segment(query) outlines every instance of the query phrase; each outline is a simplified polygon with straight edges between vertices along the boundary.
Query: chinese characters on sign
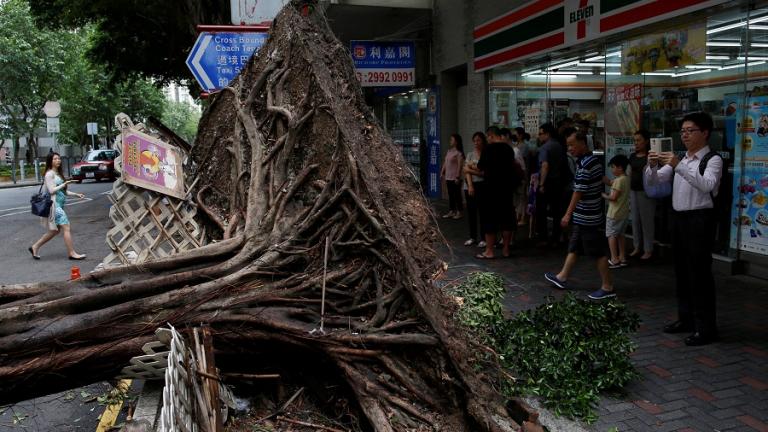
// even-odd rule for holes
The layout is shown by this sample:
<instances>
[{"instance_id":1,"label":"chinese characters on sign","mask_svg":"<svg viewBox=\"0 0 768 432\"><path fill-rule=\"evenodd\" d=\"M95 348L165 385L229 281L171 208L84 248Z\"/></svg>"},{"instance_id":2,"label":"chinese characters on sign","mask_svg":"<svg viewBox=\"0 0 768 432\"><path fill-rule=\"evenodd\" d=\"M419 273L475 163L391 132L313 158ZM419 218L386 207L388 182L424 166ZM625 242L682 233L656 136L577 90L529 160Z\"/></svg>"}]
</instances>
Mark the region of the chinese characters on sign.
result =
<instances>
[{"instance_id":1,"label":"chinese characters on sign","mask_svg":"<svg viewBox=\"0 0 768 432\"><path fill-rule=\"evenodd\" d=\"M398 86L413 86L415 82L415 43L407 41L386 42L368 41L351 41L351 53L358 77L363 87Z\"/></svg>"},{"instance_id":2,"label":"chinese characters on sign","mask_svg":"<svg viewBox=\"0 0 768 432\"><path fill-rule=\"evenodd\" d=\"M429 158L427 162L428 184L426 185L427 193L429 197L437 198L441 196L440 187L441 187L439 174L440 170L439 157L441 151L440 146L440 119L439 115L440 109L440 96L439 89L435 87L429 90L427 97L427 110L426 115L427 131L427 145Z\"/></svg>"},{"instance_id":3,"label":"chinese characters on sign","mask_svg":"<svg viewBox=\"0 0 768 432\"><path fill-rule=\"evenodd\" d=\"M122 136L123 155L122 168L122 176L125 183L140 187L177 198L183 199L185 194L184 188L181 153L177 148L148 135L131 129L126 129Z\"/></svg>"},{"instance_id":4,"label":"chinese characters on sign","mask_svg":"<svg viewBox=\"0 0 768 432\"><path fill-rule=\"evenodd\" d=\"M609 135L618 136L631 136L640 128L640 124L642 93L642 84L635 84L629 85L609 87L606 93L606 129Z\"/></svg>"},{"instance_id":5,"label":"chinese characters on sign","mask_svg":"<svg viewBox=\"0 0 768 432\"><path fill-rule=\"evenodd\" d=\"M268 34L259 32L223 33L202 32L199 36L187 59L186 63L203 89L209 92L217 91L229 85L230 81L236 77L247 64L250 58L266 41Z\"/></svg>"}]
</instances>

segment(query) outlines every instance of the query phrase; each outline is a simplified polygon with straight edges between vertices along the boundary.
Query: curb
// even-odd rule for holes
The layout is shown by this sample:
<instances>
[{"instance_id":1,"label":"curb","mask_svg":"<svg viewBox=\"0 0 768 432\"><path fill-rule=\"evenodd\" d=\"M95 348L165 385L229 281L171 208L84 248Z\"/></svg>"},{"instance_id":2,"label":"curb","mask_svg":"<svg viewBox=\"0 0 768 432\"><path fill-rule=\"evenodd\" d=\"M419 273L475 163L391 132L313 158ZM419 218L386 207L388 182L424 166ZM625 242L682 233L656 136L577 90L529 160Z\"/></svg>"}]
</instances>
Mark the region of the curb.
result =
<instances>
[{"instance_id":1,"label":"curb","mask_svg":"<svg viewBox=\"0 0 768 432\"><path fill-rule=\"evenodd\" d=\"M7 189L23 187L32 186L38 186L42 184L42 182L35 181L29 182L24 181L26 182L12 183L13 182L5 183L0 183L0 189Z\"/></svg>"}]
</instances>

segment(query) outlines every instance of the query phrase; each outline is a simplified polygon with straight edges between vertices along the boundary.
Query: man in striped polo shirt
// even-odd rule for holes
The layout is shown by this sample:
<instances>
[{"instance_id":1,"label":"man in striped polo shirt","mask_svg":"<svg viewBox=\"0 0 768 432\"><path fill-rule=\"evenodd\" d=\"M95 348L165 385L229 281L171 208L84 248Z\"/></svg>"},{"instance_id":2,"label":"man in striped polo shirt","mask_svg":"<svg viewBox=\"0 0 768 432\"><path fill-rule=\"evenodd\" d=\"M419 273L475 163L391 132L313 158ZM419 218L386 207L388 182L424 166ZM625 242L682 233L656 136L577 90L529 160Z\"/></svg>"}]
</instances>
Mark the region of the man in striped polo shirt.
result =
<instances>
[{"instance_id":1,"label":"man in striped polo shirt","mask_svg":"<svg viewBox=\"0 0 768 432\"><path fill-rule=\"evenodd\" d=\"M609 298L615 296L612 279L608 266L608 255L607 240L603 231L605 223L604 216L604 204L601 194L605 189L602 180L604 173L604 168L599 158L594 155L590 150L587 143L587 138L582 132L573 132L567 138L567 145L569 153L578 159L574 182L574 192L567 210L560 223L562 227L567 227L572 218L573 225L571 237L565 262L559 273L545 273L545 279L560 289L565 289L568 278L577 260L577 253L581 252L595 258L602 281L601 288L589 294L589 298L597 300Z\"/></svg>"}]
</instances>

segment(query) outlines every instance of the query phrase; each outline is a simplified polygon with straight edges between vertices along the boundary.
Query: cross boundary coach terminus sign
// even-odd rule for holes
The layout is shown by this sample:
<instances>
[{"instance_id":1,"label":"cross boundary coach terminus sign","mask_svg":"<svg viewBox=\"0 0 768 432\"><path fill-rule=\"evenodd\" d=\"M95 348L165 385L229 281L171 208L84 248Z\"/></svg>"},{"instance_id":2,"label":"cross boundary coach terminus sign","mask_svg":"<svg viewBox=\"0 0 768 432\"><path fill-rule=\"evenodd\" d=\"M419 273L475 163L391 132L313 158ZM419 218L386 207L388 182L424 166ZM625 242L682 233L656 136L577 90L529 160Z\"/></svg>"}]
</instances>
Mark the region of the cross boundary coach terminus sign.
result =
<instances>
[{"instance_id":1,"label":"cross boundary coach terminus sign","mask_svg":"<svg viewBox=\"0 0 768 432\"><path fill-rule=\"evenodd\" d=\"M187 65L203 89L207 92L215 92L229 85L230 81L236 77L245 66L251 57L266 41L268 27L258 28L259 31L237 31L243 27L220 26L221 30L227 29L231 31L203 31L199 36L186 61ZM247 30L256 29L252 27Z\"/></svg>"}]
</instances>

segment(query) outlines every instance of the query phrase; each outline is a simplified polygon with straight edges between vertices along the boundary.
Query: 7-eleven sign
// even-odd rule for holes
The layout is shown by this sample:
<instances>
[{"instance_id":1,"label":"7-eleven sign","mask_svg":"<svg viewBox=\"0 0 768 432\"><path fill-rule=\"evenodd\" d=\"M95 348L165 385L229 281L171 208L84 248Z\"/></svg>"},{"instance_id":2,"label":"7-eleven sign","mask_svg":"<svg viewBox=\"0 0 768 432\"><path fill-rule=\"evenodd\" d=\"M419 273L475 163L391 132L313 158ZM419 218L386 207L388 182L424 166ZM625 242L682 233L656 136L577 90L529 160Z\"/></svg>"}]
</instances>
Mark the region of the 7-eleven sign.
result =
<instances>
[{"instance_id":1,"label":"7-eleven sign","mask_svg":"<svg viewBox=\"0 0 768 432\"><path fill-rule=\"evenodd\" d=\"M573 45L597 38L600 34L600 22L599 0L564 0L564 10L565 18L564 22L565 42L566 46Z\"/></svg>"}]
</instances>

